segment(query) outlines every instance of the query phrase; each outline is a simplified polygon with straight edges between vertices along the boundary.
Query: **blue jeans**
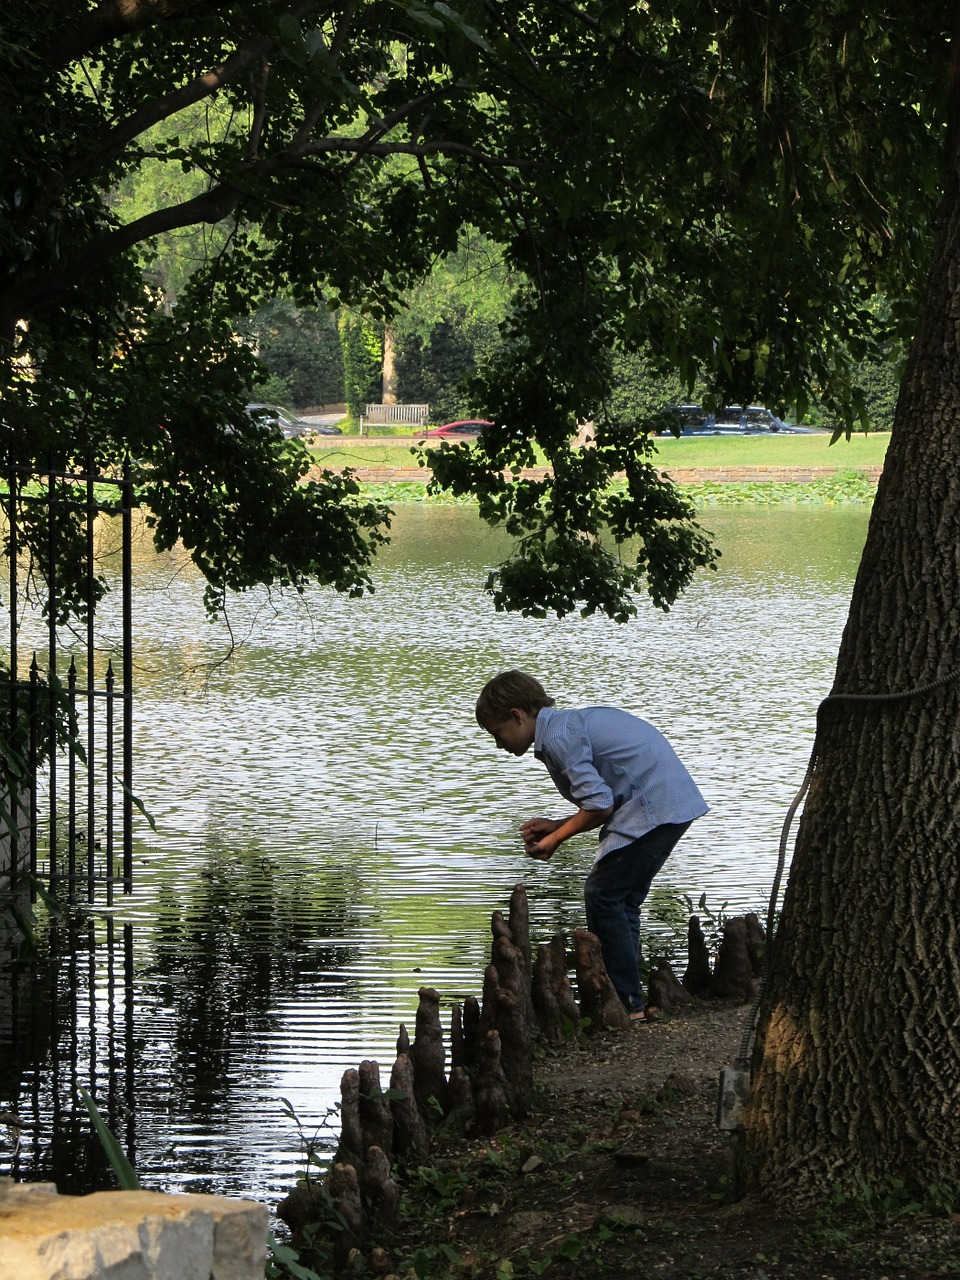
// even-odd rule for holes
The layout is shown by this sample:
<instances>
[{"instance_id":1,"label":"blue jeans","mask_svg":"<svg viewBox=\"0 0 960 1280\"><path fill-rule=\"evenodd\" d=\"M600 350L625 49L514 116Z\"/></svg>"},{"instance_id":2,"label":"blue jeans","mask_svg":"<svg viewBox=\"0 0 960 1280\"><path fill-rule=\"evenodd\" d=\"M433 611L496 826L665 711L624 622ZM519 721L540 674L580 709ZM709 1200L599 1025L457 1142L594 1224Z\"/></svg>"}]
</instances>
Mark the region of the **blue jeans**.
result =
<instances>
[{"instance_id":1,"label":"blue jeans","mask_svg":"<svg viewBox=\"0 0 960 1280\"><path fill-rule=\"evenodd\" d=\"M645 1004L639 976L640 908L648 893L653 879L691 823L662 824L635 841L606 855L596 863L587 878L584 889L587 926L600 940L604 963L612 983L628 1012L643 1010Z\"/></svg>"}]
</instances>

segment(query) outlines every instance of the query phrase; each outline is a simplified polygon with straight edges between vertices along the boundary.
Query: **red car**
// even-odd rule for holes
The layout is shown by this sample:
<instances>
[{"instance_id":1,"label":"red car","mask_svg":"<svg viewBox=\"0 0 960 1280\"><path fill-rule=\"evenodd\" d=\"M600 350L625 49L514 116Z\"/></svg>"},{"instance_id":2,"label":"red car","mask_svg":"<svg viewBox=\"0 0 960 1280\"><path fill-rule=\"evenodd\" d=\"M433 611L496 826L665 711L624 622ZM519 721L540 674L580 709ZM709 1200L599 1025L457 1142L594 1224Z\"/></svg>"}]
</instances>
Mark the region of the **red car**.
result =
<instances>
[{"instance_id":1,"label":"red car","mask_svg":"<svg viewBox=\"0 0 960 1280\"><path fill-rule=\"evenodd\" d=\"M486 427L494 424L486 420L470 419L451 422L425 432L427 437L470 436L476 436Z\"/></svg>"}]
</instances>

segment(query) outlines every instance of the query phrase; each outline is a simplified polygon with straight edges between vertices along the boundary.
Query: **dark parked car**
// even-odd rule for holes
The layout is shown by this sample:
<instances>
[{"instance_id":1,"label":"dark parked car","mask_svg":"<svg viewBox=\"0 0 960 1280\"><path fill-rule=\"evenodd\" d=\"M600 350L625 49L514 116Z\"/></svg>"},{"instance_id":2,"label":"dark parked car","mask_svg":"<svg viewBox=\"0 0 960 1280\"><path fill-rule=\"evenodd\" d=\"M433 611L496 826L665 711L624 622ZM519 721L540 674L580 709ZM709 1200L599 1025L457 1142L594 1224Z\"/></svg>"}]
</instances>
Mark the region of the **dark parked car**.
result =
<instances>
[{"instance_id":1,"label":"dark parked car","mask_svg":"<svg viewBox=\"0 0 960 1280\"><path fill-rule=\"evenodd\" d=\"M451 422L430 430L425 433L427 437L472 436L478 435L484 428L493 424L487 420L471 419Z\"/></svg>"},{"instance_id":2,"label":"dark parked car","mask_svg":"<svg viewBox=\"0 0 960 1280\"><path fill-rule=\"evenodd\" d=\"M710 411L697 404L682 404L669 407L664 416L670 415L680 430L682 436L724 435L751 435L775 433L794 434L818 434L815 428L788 425L764 406L753 405L747 406L733 405ZM661 434L672 434L671 428L665 426Z\"/></svg>"},{"instance_id":3,"label":"dark parked car","mask_svg":"<svg viewBox=\"0 0 960 1280\"><path fill-rule=\"evenodd\" d=\"M280 406L261 403L251 403L246 406L247 411L255 418L280 426L285 438L298 438L315 434L328 435L343 435L342 430L338 427L325 424L312 423L300 418L291 411Z\"/></svg>"}]
</instances>

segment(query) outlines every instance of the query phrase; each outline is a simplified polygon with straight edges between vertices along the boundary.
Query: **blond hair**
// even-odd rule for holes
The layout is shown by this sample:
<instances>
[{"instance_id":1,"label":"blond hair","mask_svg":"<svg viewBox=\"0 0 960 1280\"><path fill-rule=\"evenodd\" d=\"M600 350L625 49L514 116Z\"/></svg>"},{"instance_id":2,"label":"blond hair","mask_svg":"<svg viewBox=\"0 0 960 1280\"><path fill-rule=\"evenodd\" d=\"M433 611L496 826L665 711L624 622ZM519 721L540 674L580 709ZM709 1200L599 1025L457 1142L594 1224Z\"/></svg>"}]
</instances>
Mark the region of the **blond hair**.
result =
<instances>
[{"instance_id":1,"label":"blond hair","mask_svg":"<svg viewBox=\"0 0 960 1280\"><path fill-rule=\"evenodd\" d=\"M555 705L555 700L548 695L539 681L527 673L515 669L502 672L488 681L481 691L476 704L476 719L481 726L505 720L514 708L532 714L543 708Z\"/></svg>"}]
</instances>

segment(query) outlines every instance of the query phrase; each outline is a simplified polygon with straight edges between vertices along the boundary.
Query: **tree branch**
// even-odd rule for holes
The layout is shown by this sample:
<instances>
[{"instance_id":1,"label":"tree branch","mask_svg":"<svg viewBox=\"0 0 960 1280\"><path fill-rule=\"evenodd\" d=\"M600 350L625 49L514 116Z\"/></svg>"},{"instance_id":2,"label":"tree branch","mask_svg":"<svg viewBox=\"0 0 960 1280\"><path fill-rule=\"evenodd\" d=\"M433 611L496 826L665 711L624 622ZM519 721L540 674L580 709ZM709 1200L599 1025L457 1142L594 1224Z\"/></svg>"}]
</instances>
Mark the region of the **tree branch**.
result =
<instances>
[{"instance_id":1,"label":"tree branch","mask_svg":"<svg viewBox=\"0 0 960 1280\"><path fill-rule=\"evenodd\" d=\"M47 56L47 64L53 67L64 67L93 53L103 45L136 31L145 29L161 21L229 9L236 4L236 0L101 0L100 4L79 16L73 23L66 24L61 40L53 44Z\"/></svg>"},{"instance_id":2,"label":"tree branch","mask_svg":"<svg viewBox=\"0 0 960 1280\"><path fill-rule=\"evenodd\" d=\"M329 51L330 64L338 67L360 0L348 0L337 26ZM294 138L294 144L306 139L310 135L326 104L326 99L322 100L318 99L304 114L304 119Z\"/></svg>"},{"instance_id":3,"label":"tree branch","mask_svg":"<svg viewBox=\"0 0 960 1280\"><path fill-rule=\"evenodd\" d=\"M312 167L299 163L299 158L332 153L355 153L361 158L365 155L384 157L395 155L408 155L418 157L427 157L446 154L461 155L476 160L487 167L515 169L532 169L536 167L535 162L508 158L500 159L493 157L470 145L450 140L430 143L377 143L364 139L332 137L318 140L301 148L293 163L294 167Z\"/></svg>"},{"instance_id":4,"label":"tree branch","mask_svg":"<svg viewBox=\"0 0 960 1280\"><path fill-rule=\"evenodd\" d=\"M66 170L57 190L62 191L72 180L97 171L104 165L117 158L131 141L155 125L193 104L211 96L226 85L237 80L264 57L276 42L272 36L259 36L234 51L223 64L200 75L178 89L153 100L116 125L107 135L99 148L80 157ZM317 7L317 0L300 0L286 11L301 19ZM195 0L200 5L204 0Z\"/></svg>"},{"instance_id":5,"label":"tree branch","mask_svg":"<svg viewBox=\"0 0 960 1280\"><path fill-rule=\"evenodd\" d=\"M180 204L156 210L92 241L57 270L32 280L22 277L17 280L15 303L18 315L26 316L47 298L60 293L136 244L168 231L202 222L215 223L229 216L243 195L239 188L220 185Z\"/></svg>"}]
</instances>

